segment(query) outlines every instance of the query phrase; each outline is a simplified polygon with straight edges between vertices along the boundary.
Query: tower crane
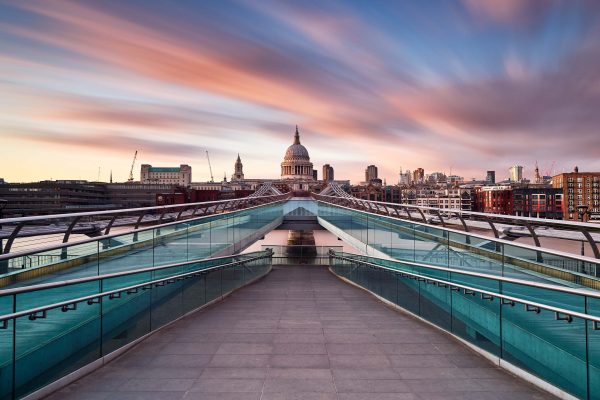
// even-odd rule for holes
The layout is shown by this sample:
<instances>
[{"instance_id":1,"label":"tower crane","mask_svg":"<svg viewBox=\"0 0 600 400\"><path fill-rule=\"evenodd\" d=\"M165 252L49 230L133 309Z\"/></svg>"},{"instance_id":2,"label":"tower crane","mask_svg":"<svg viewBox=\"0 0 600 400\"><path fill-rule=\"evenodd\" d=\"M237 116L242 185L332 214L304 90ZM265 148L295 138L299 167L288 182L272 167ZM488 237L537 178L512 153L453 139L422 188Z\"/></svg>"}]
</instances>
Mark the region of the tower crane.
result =
<instances>
[{"instance_id":1,"label":"tower crane","mask_svg":"<svg viewBox=\"0 0 600 400\"><path fill-rule=\"evenodd\" d=\"M208 150L206 150L206 154L208 162L211 179L210 182L213 183L214 181L214 179L211 165L209 155Z\"/></svg>"},{"instance_id":2,"label":"tower crane","mask_svg":"<svg viewBox=\"0 0 600 400\"><path fill-rule=\"evenodd\" d=\"M554 159L551 164L550 169L548 170L546 174L549 176L553 176L554 174L554 169L556 162Z\"/></svg>"},{"instance_id":3,"label":"tower crane","mask_svg":"<svg viewBox=\"0 0 600 400\"><path fill-rule=\"evenodd\" d=\"M133 175L133 171L135 163L137 156L138 151L136 150L134 155L130 171L128 181L130 183L134 181Z\"/></svg>"}]
</instances>

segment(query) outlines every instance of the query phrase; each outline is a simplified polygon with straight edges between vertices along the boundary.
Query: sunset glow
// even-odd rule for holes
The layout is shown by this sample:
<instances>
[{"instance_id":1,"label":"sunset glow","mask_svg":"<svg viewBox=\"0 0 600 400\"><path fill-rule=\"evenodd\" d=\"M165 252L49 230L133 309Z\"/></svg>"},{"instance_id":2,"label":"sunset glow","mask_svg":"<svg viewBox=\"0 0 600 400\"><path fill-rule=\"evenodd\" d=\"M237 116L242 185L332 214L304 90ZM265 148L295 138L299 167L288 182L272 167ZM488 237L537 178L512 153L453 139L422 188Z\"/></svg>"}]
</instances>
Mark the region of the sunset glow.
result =
<instances>
[{"instance_id":1,"label":"sunset glow","mask_svg":"<svg viewBox=\"0 0 600 400\"><path fill-rule=\"evenodd\" d=\"M381 177L396 183L400 168L455 173L468 178L483 179L486 170L496 170L502 178L512 164L522 164L529 177L537 160L543 173L570 170L577 164L588 170L600 170L600 9L597 2L492 0L452 2L275 2L242 0L233 2L109 1L0 1L0 177L12 182L52 179L86 179L107 181L111 170L116 181L126 180L134 151L138 150L140 163L159 165L191 164L194 182L210 178L204 150L209 150L215 176L231 175L238 152L242 157L247 178L278 177L280 160L298 124L316 169L327 163L335 166L337 178L360 181L368 164L377 163Z\"/></svg>"}]
</instances>

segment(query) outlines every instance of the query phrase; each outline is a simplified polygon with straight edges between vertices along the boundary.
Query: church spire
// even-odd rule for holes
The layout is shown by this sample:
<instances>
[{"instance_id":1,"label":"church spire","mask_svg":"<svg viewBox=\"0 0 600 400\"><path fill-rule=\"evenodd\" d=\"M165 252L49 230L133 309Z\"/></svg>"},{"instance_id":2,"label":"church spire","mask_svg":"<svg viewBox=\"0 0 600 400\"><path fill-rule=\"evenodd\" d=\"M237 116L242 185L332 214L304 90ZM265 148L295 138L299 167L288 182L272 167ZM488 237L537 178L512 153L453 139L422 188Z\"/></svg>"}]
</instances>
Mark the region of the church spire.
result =
<instances>
[{"instance_id":1,"label":"church spire","mask_svg":"<svg viewBox=\"0 0 600 400\"><path fill-rule=\"evenodd\" d=\"M294 144L300 144L300 139L299 134L298 127L296 124L296 129L295 133Z\"/></svg>"}]
</instances>

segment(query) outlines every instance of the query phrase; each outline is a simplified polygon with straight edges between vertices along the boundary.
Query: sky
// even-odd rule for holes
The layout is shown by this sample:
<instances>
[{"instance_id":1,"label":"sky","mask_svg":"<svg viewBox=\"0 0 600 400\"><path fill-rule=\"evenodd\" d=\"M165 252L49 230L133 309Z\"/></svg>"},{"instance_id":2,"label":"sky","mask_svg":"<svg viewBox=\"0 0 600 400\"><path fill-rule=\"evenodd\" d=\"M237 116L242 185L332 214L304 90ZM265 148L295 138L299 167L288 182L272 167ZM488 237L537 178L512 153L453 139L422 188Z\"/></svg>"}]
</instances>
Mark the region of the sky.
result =
<instances>
[{"instance_id":1,"label":"sky","mask_svg":"<svg viewBox=\"0 0 600 400\"><path fill-rule=\"evenodd\" d=\"M193 181L206 181L210 177L206 154L208 150L216 180L231 176L239 152L247 178L278 178L285 149L292 143L296 124L320 177L323 163L334 166L336 179L363 180L366 166L374 163L388 183L397 183L399 170L419 168L483 180L486 170L496 170L497 179L506 178L510 165L524 165L524 175L531 178L536 161L542 174L571 171L576 164L584 171L600 171L600 1L505 0L405 1L169 1L130 0L126 1L0 1L0 177L11 183L64 178L108 181L111 170L115 181L126 181L136 149L138 153L134 175L138 180L140 163L164 166L192 165Z\"/></svg>"}]
</instances>

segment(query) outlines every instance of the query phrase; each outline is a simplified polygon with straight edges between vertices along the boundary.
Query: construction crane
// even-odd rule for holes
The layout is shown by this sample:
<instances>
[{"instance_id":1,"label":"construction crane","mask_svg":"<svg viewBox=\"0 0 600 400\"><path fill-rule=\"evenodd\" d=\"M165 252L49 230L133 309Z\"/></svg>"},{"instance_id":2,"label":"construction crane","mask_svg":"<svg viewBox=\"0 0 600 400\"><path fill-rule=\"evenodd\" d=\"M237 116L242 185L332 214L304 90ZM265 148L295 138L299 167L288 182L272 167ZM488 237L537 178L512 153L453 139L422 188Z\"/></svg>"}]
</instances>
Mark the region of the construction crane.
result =
<instances>
[{"instance_id":1,"label":"construction crane","mask_svg":"<svg viewBox=\"0 0 600 400\"><path fill-rule=\"evenodd\" d=\"M130 183L134 181L133 174L133 172L138 151L136 150L134 155L130 171L128 181Z\"/></svg>"},{"instance_id":2,"label":"construction crane","mask_svg":"<svg viewBox=\"0 0 600 400\"><path fill-rule=\"evenodd\" d=\"M554 169L556 161L555 160L553 161L552 162L549 170L547 170L546 175L549 176L553 176L554 174Z\"/></svg>"},{"instance_id":3,"label":"construction crane","mask_svg":"<svg viewBox=\"0 0 600 400\"><path fill-rule=\"evenodd\" d=\"M214 181L214 179L211 165L209 155L208 150L206 150L206 154L208 162L211 179L210 182L213 183Z\"/></svg>"}]
</instances>

